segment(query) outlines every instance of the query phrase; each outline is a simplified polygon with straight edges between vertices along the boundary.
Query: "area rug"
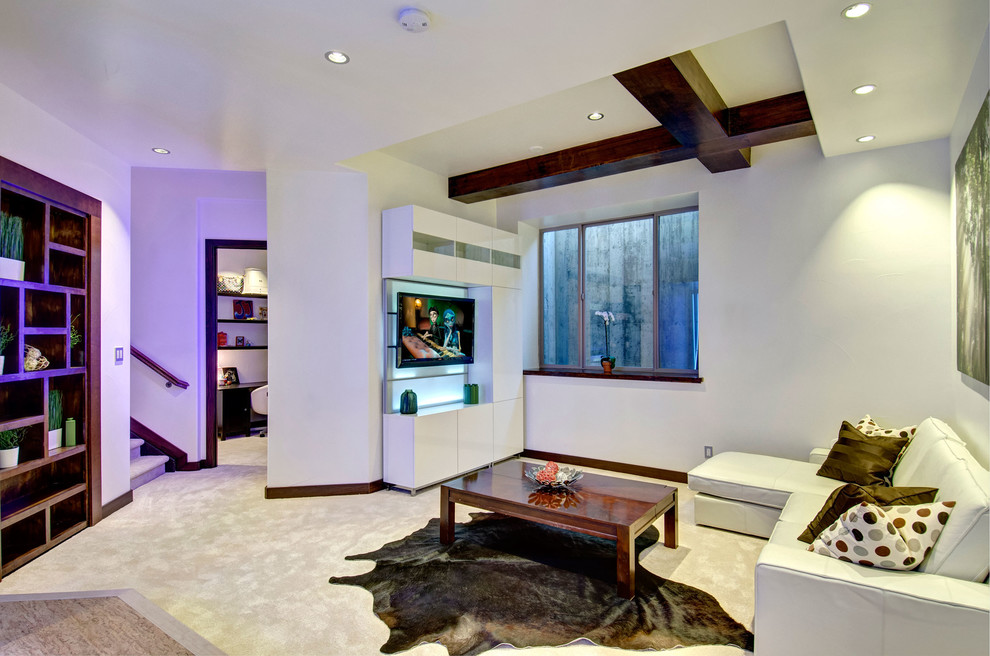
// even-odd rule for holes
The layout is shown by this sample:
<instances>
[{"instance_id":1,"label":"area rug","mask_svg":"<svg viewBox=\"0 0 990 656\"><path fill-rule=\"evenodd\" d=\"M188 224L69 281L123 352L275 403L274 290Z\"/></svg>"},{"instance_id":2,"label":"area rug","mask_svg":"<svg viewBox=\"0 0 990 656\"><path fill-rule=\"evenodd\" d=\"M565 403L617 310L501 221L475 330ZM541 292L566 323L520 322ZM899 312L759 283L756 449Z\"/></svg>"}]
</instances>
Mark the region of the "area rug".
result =
<instances>
[{"instance_id":1,"label":"area rug","mask_svg":"<svg viewBox=\"0 0 990 656\"><path fill-rule=\"evenodd\" d=\"M223 652L132 589L57 593L0 595L0 656L56 655L65 656L222 656Z\"/></svg>"},{"instance_id":2,"label":"area rug","mask_svg":"<svg viewBox=\"0 0 990 656\"><path fill-rule=\"evenodd\" d=\"M426 642L439 642L453 655L474 655L503 643L518 647L563 645L582 637L600 645L628 649L662 649L695 645L733 645L753 650L753 635L727 614L714 597L699 589L657 576L638 563L636 571L637 596L630 601L616 596L616 555L615 542L491 513L473 513L471 522L455 525L455 541L447 547L439 543L439 518L410 535L369 553L346 556L348 560L373 560L377 565L367 574L330 578L330 583L362 586L373 594L373 611L390 628L390 636L380 651L392 654ZM653 526L636 539L637 553L655 544L660 535Z\"/></svg>"}]
</instances>

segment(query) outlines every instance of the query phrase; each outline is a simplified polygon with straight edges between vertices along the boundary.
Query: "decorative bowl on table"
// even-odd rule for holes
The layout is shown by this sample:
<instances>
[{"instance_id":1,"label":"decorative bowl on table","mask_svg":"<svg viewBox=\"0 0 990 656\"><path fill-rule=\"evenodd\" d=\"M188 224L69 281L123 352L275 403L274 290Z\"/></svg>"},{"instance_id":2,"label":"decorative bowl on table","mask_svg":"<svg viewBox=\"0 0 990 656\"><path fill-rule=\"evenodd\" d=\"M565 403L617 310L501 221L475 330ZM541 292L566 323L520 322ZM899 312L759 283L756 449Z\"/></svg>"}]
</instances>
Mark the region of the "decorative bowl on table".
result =
<instances>
[{"instance_id":1,"label":"decorative bowl on table","mask_svg":"<svg viewBox=\"0 0 990 656\"><path fill-rule=\"evenodd\" d=\"M542 467L536 466L528 468L524 472L526 477L542 488L559 489L566 489L566 487L583 477L583 471L567 467L560 467L555 463L551 461Z\"/></svg>"}]
</instances>

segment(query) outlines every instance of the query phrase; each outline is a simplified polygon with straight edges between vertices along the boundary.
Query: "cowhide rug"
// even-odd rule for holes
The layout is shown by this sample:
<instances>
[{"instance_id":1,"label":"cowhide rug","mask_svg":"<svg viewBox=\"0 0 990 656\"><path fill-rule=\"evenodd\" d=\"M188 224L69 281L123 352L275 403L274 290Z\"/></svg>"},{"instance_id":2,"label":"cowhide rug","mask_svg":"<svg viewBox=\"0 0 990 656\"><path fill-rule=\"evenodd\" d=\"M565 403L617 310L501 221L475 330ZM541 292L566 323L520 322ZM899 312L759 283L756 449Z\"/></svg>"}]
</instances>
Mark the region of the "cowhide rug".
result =
<instances>
[{"instance_id":1,"label":"cowhide rug","mask_svg":"<svg viewBox=\"0 0 990 656\"><path fill-rule=\"evenodd\" d=\"M704 591L657 576L637 563L637 597L629 601L616 596L615 542L490 513L473 513L471 523L455 525L455 541L447 547L439 543L439 518L412 534L369 553L347 556L348 560L374 560L377 566L366 574L331 578L330 583L362 586L374 595L373 611L390 628L390 637L380 650L389 654L411 648L423 642L440 642L452 655L477 654L505 642L517 647L562 645L583 637L601 645L629 649L660 649L703 644L730 644L753 650L753 635L726 613L714 597ZM653 526L636 540L638 552L656 543L660 533Z\"/></svg>"}]
</instances>

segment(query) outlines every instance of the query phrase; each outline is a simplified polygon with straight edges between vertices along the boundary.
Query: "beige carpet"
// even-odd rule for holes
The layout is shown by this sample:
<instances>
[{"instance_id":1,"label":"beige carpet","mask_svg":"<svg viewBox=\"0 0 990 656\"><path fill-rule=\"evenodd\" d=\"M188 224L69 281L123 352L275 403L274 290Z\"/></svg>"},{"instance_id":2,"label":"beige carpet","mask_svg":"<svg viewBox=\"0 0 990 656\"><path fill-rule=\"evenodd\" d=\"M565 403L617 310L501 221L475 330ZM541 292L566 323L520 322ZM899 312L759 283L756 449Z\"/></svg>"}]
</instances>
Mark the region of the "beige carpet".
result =
<instances>
[{"instance_id":1,"label":"beige carpet","mask_svg":"<svg viewBox=\"0 0 990 656\"><path fill-rule=\"evenodd\" d=\"M211 470L167 474L134 491L134 502L0 581L0 594L35 593L132 588L229 655L376 655L389 632L371 611L372 596L362 588L328 585L327 578L367 572L373 563L344 560L345 555L370 551L419 529L440 510L437 487L413 496L393 490L358 496L276 500L264 500L266 438L249 437L220 442L220 466ZM680 548L671 551L659 544L643 554L640 561L656 573L713 593L730 615L751 629L753 610L753 571L763 540L693 525L692 493L680 484ZM537 648L524 651L534 656L600 656L631 653L578 643L564 648ZM677 651L686 656L739 656L747 652L731 647L693 647ZM406 652L412 656L440 656L447 650L432 643ZM467 521L470 509L458 505L458 521Z\"/></svg>"}]
</instances>

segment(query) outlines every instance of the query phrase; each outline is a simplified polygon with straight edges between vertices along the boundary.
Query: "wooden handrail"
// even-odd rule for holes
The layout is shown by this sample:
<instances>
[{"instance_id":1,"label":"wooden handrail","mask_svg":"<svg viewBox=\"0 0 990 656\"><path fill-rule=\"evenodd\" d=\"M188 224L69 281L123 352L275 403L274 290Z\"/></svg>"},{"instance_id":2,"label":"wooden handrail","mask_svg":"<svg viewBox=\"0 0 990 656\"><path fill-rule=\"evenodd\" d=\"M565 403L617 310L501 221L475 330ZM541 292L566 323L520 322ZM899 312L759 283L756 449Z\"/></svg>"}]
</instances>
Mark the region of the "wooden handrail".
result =
<instances>
[{"instance_id":1,"label":"wooden handrail","mask_svg":"<svg viewBox=\"0 0 990 656\"><path fill-rule=\"evenodd\" d=\"M188 389L189 383L180 379L157 363L132 345L130 348L132 355L166 380L166 387L170 387L173 385L182 389Z\"/></svg>"}]
</instances>

